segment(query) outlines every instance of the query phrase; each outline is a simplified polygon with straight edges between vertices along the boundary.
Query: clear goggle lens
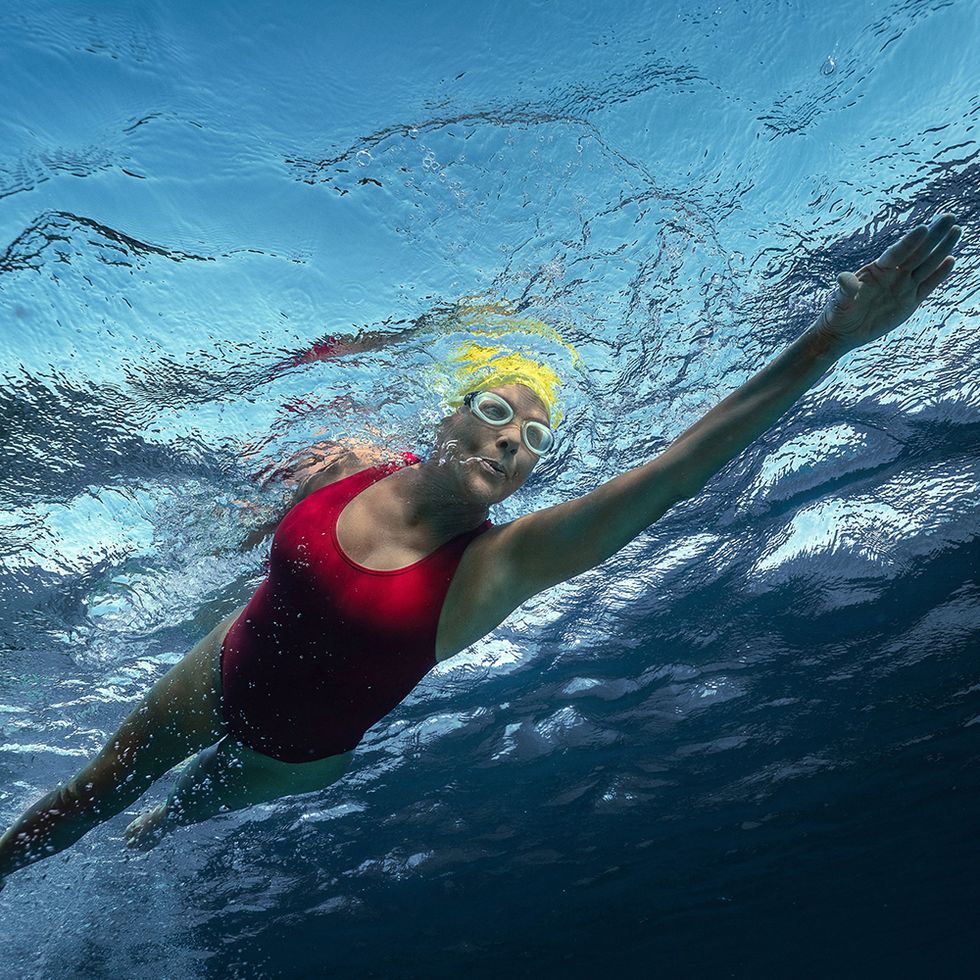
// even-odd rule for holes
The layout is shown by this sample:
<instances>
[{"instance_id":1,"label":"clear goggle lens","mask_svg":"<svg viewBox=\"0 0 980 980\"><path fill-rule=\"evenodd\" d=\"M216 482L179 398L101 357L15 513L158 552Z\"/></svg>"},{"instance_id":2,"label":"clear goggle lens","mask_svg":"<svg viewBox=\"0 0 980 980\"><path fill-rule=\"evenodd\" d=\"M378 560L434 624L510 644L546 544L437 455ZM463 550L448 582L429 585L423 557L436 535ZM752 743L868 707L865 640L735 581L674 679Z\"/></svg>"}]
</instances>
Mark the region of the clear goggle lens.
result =
<instances>
[{"instance_id":1,"label":"clear goggle lens","mask_svg":"<svg viewBox=\"0 0 980 980\"><path fill-rule=\"evenodd\" d=\"M505 399L492 392L478 392L467 395L464 401L478 418L491 425L499 426L509 423L514 416L513 409ZM552 450L555 440L551 429L537 421L525 420L522 426L522 439L529 450L539 456L545 455Z\"/></svg>"}]
</instances>

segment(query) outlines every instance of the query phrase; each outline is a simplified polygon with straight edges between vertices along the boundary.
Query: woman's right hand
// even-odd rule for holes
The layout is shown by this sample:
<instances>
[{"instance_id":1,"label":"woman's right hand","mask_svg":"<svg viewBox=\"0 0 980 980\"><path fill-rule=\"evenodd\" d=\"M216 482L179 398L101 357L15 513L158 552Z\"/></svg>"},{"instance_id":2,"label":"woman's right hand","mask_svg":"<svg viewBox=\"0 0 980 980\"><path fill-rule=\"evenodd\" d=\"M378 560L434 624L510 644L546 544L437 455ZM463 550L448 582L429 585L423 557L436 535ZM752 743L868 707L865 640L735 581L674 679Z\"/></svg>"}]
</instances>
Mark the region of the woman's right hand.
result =
<instances>
[{"instance_id":1,"label":"woman's right hand","mask_svg":"<svg viewBox=\"0 0 980 980\"><path fill-rule=\"evenodd\" d=\"M839 356L883 336L910 318L922 302L952 271L955 259L950 255L962 232L953 213L944 213L927 225L918 226L884 251L880 257L855 272L842 272L838 278L838 285L812 329L829 340L835 353Z\"/></svg>"}]
</instances>

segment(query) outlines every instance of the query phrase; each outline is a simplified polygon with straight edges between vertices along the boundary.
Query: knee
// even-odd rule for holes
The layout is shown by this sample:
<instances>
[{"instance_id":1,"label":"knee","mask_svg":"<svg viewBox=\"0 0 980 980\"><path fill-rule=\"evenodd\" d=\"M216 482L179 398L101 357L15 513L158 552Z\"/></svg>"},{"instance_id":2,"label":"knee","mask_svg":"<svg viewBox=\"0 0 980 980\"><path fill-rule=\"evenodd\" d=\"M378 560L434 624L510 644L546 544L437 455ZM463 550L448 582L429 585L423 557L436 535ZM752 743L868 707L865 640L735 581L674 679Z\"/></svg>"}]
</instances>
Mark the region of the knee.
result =
<instances>
[{"instance_id":1,"label":"knee","mask_svg":"<svg viewBox=\"0 0 980 980\"><path fill-rule=\"evenodd\" d=\"M153 782L152 777L124 766L117 756L101 756L71 780L61 786L58 791L59 803L69 813L80 813L89 811L104 818L119 812L140 797Z\"/></svg>"}]
</instances>

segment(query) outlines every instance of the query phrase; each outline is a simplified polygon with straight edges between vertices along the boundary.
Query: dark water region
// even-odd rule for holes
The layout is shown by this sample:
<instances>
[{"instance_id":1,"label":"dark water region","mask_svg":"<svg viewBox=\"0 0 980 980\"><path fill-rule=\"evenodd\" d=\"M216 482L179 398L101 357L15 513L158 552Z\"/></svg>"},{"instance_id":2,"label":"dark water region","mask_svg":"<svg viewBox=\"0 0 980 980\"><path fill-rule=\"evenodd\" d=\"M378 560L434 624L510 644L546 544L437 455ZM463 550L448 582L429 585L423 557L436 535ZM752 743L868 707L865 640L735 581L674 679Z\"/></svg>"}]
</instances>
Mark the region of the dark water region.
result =
<instances>
[{"instance_id":1,"label":"dark water region","mask_svg":"<svg viewBox=\"0 0 980 980\"><path fill-rule=\"evenodd\" d=\"M839 272L868 261L915 223L952 209L965 228L954 275L908 325L843 361L734 463L604 565L528 602L487 638L432 673L404 704L368 733L350 774L332 787L183 828L147 855L123 848L123 814L57 857L11 877L0 898L0 977L591 977L605 972L664 977L967 977L976 973L980 727L980 343L977 339L979 7L973 0L852 4L453 3L350 6L50 1L0 9L0 74L8 100L0 122L0 828L90 758L152 683L258 585L266 552L237 550L242 533L283 505L282 461L319 438L352 435L423 452L441 412L429 383L461 300L500 303L555 329L582 354L583 371L567 370L559 453L492 516L496 523L573 497L650 458L807 328ZM144 800L163 800L168 776Z\"/></svg>"},{"instance_id":2,"label":"dark water region","mask_svg":"<svg viewBox=\"0 0 980 980\"><path fill-rule=\"evenodd\" d=\"M260 964L266 975L303 975L329 966L340 975L449 976L461 968L475 975L550 975L587 976L608 968L675 976L968 976L978 949L974 910L978 899L976 649L978 547L974 541L915 567L881 599L878 617L829 615L813 623L790 613L807 598L796 588L734 608L716 595L726 626L713 641L697 644L705 620L691 603L677 605L643 636L643 655L619 648L616 653L637 665L669 642L687 653L687 669L667 668L647 691L616 697L617 679L633 671L613 668L610 649L601 650L606 677L580 702L580 731L549 752L526 737L517 770L480 764L443 786L427 772L412 774L415 804L362 832L390 860L372 865L369 897L336 874L335 859L350 866L369 853L350 840L310 841L293 884L332 879L322 907L290 912L291 898L307 888L288 888L273 922L262 911L226 906L227 945L214 974ZM742 690L722 706L677 717L678 674L705 679L738 673ZM255 881L270 873L254 843L242 864ZM542 703L571 671L553 667L545 673ZM215 868L222 905L237 890ZM753 652L733 662L731 638ZM622 734L607 744L594 734L614 727ZM448 746L439 748L433 765L450 762Z\"/></svg>"}]
</instances>

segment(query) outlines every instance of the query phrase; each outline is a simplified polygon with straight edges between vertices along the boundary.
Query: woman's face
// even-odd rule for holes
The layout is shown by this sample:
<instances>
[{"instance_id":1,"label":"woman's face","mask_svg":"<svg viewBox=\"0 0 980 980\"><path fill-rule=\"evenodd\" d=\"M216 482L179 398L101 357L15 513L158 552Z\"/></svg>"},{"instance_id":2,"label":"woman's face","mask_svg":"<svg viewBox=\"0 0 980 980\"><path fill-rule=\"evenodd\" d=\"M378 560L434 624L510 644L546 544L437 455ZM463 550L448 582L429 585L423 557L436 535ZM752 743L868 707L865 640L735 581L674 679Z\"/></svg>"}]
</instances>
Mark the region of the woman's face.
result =
<instances>
[{"instance_id":1,"label":"woman's face","mask_svg":"<svg viewBox=\"0 0 980 980\"><path fill-rule=\"evenodd\" d=\"M550 426L546 406L533 390L521 384L509 384L486 389L503 397L512 407L515 416L507 423L498 427L482 421L465 405L454 414L443 419L438 430L436 451L440 460L452 464L457 468L467 496L473 496L486 505L503 500L522 486L539 458L522 442L521 429L524 420L534 420Z\"/></svg>"}]
</instances>

